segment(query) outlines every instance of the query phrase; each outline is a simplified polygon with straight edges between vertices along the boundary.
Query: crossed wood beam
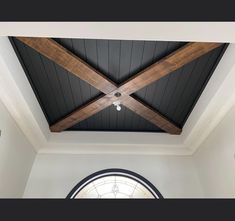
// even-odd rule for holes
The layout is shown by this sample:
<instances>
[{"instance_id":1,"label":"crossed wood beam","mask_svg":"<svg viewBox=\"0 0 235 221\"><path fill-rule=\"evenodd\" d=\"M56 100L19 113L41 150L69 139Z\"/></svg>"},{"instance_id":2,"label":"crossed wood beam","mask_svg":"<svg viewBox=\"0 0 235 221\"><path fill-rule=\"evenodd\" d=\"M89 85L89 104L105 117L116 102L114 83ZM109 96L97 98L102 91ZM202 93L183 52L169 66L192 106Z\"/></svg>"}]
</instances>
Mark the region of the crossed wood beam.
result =
<instances>
[{"instance_id":1,"label":"crossed wood beam","mask_svg":"<svg viewBox=\"0 0 235 221\"><path fill-rule=\"evenodd\" d=\"M54 124L49 127L52 132L60 132L86 119L113 104L113 102L120 101L120 103L163 130L171 134L180 134L183 130L176 125L160 113L142 102L132 97L131 94L169 74L201 56L218 47L222 44L220 43L188 43L182 47L143 70L120 85L113 82L104 75L88 64L80 58L62 46L52 39L48 38L17 37L17 39L53 61L68 71L94 87L105 94L77 109Z\"/></svg>"}]
</instances>

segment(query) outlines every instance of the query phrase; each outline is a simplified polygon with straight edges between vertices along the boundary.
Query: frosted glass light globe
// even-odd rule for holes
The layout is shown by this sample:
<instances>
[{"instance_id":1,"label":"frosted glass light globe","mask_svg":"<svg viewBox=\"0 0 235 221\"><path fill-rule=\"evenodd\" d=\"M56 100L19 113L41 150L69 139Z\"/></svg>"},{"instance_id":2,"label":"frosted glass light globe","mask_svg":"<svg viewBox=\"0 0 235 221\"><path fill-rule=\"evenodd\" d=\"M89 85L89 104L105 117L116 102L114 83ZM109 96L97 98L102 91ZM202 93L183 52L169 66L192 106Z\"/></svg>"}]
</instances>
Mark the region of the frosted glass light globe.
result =
<instances>
[{"instance_id":1,"label":"frosted glass light globe","mask_svg":"<svg viewBox=\"0 0 235 221\"><path fill-rule=\"evenodd\" d=\"M116 106L117 111L121 111L121 106L119 105Z\"/></svg>"}]
</instances>

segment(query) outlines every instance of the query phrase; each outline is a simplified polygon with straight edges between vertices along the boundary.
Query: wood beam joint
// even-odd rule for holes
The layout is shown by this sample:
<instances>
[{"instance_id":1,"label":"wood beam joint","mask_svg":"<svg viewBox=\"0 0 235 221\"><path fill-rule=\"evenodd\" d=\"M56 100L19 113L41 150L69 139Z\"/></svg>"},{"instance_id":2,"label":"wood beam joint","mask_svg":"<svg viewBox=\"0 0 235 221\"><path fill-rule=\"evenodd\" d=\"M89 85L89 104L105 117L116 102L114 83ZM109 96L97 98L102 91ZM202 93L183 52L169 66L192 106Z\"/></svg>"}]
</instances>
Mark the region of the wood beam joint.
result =
<instances>
[{"instance_id":1,"label":"wood beam joint","mask_svg":"<svg viewBox=\"0 0 235 221\"><path fill-rule=\"evenodd\" d=\"M157 111L145 104L130 96L132 94L144 87L154 82L178 69L208 52L220 46L220 43L189 43L153 64L132 77L122 84L118 86L104 75L95 69L52 39L48 38L16 37L17 39L34 49L41 54L47 57L68 71L91 85L105 94L72 112L72 113L66 116L50 127L51 132L60 132L88 118L107 107L113 104L114 102L119 101L128 108L168 133L173 134L180 134L183 130L177 126Z\"/></svg>"}]
</instances>

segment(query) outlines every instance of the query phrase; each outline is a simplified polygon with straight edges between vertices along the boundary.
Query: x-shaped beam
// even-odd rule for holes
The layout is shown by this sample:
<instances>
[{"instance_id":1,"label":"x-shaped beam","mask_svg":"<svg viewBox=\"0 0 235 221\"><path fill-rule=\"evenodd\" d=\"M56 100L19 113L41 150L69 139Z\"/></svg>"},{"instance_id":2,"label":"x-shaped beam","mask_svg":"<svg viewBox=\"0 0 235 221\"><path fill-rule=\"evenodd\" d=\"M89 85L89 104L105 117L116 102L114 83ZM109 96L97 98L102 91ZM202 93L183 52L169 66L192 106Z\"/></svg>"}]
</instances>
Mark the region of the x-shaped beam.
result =
<instances>
[{"instance_id":1,"label":"x-shaped beam","mask_svg":"<svg viewBox=\"0 0 235 221\"><path fill-rule=\"evenodd\" d=\"M53 132L60 132L88 118L111 105L116 101L120 101L122 105L126 106L128 108L170 134L181 134L182 129L178 127L168 119L155 110L143 103L132 97L131 94L167 75L206 53L220 46L220 43L189 43L160 60L129 79L121 85L117 85L101 73L89 65L81 59L69 51L53 40L48 38L17 37L17 39L29 46L53 61L81 79L85 81L105 94L98 98L79 108L63 118L51 126L50 129Z\"/></svg>"}]
</instances>

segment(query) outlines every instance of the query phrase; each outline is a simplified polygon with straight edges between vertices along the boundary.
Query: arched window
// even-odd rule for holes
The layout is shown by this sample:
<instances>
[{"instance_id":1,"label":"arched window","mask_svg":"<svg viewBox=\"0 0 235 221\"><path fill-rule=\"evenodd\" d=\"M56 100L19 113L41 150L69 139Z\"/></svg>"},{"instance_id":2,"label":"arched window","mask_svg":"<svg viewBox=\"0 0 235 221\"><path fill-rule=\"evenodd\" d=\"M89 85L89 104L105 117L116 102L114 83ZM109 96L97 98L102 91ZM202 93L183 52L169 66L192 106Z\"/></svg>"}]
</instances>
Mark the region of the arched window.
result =
<instances>
[{"instance_id":1,"label":"arched window","mask_svg":"<svg viewBox=\"0 0 235 221\"><path fill-rule=\"evenodd\" d=\"M147 180L138 174L131 171L126 170L122 169L108 169L106 170L99 171L87 177L77 184L69 194L67 198L73 199L92 198L139 198L156 199L163 198L159 191L156 188L156 187Z\"/></svg>"}]
</instances>

